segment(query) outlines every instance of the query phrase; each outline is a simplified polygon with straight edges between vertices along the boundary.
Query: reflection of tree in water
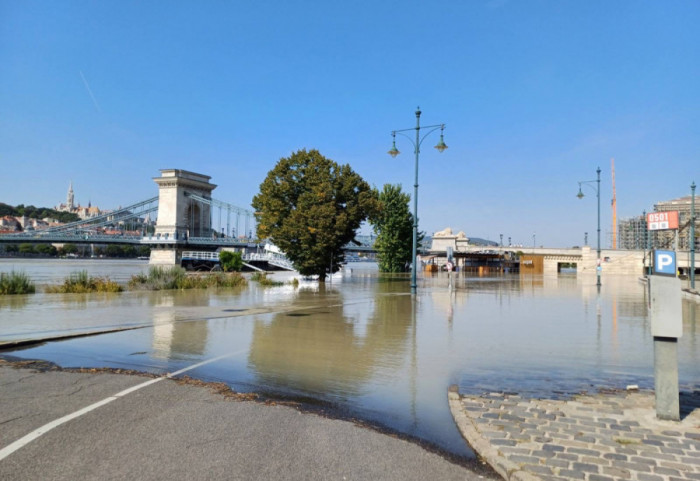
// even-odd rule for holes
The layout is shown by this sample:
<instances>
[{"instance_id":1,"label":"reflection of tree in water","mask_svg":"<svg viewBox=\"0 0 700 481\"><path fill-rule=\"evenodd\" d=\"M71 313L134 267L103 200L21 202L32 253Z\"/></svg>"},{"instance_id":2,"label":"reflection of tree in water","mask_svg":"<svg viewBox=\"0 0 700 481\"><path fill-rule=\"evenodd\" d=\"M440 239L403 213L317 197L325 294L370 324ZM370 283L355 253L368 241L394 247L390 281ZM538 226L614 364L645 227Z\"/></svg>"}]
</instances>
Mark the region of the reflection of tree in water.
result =
<instances>
[{"instance_id":1,"label":"reflection of tree in water","mask_svg":"<svg viewBox=\"0 0 700 481\"><path fill-rule=\"evenodd\" d=\"M276 314L270 323L255 321L249 357L249 366L259 377L262 384L272 384L280 387L314 393L330 393L342 395L356 395L377 368L395 370L400 369L404 361L408 334L411 324L411 297L406 295L393 295L397 288L391 283L378 283L372 297L361 303L346 302L334 292L332 301L328 300L323 292L300 292L294 304L308 307L308 309Z\"/></svg>"},{"instance_id":2,"label":"reflection of tree in water","mask_svg":"<svg viewBox=\"0 0 700 481\"><path fill-rule=\"evenodd\" d=\"M17 309L24 308L28 301L30 295L0 295L0 309L6 308L13 309Z\"/></svg>"}]
</instances>

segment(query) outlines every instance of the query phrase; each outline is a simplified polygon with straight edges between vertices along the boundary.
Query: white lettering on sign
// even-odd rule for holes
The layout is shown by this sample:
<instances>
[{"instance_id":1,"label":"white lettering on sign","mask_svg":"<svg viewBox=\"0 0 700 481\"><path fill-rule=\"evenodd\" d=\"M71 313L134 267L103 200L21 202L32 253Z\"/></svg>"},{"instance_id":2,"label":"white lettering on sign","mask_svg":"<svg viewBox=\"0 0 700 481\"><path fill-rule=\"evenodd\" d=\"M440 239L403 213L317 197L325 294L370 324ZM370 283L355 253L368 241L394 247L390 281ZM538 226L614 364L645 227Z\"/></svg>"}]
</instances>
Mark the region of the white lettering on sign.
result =
<instances>
[{"instance_id":1,"label":"white lettering on sign","mask_svg":"<svg viewBox=\"0 0 700 481\"><path fill-rule=\"evenodd\" d=\"M647 230L657 230L678 229L678 211L669 211L665 212L653 212L647 214Z\"/></svg>"},{"instance_id":2,"label":"white lettering on sign","mask_svg":"<svg viewBox=\"0 0 700 481\"><path fill-rule=\"evenodd\" d=\"M662 270L666 267L672 265L674 260L672 256L668 254L659 254L657 258L658 262L658 266L660 270Z\"/></svg>"}]
</instances>

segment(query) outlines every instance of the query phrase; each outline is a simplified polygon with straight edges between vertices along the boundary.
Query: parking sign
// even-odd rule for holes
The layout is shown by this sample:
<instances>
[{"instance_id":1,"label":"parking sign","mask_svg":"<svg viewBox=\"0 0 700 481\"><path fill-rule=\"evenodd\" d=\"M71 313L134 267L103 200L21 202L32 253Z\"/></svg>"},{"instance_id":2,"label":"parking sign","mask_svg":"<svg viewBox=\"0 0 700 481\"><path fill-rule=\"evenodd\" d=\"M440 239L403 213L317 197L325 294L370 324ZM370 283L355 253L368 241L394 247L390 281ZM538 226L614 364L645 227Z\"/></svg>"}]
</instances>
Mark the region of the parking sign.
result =
<instances>
[{"instance_id":1,"label":"parking sign","mask_svg":"<svg viewBox=\"0 0 700 481\"><path fill-rule=\"evenodd\" d=\"M675 251L665 250L654 250L654 256L653 254L654 263L653 274L658 275L663 275L676 277L676 255Z\"/></svg>"}]
</instances>

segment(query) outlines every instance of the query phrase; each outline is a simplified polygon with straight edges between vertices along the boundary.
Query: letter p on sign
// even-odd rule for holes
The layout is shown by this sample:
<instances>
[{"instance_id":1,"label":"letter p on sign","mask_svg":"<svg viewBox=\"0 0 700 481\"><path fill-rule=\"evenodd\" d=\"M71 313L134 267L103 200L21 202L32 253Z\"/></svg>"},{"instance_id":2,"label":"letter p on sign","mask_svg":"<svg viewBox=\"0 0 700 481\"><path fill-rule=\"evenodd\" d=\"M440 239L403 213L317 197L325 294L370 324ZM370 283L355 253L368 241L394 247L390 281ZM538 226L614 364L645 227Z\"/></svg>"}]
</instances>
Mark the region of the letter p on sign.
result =
<instances>
[{"instance_id":1,"label":"letter p on sign","mask_svg":"<svg viewBox=\"0 0 700 481\"><path fill-rule=\"evenodd\" d=\"M674 251L660 250L654 250L654 274L659 275L676 276L676 254Z\"/></svg>"}]
</instances>

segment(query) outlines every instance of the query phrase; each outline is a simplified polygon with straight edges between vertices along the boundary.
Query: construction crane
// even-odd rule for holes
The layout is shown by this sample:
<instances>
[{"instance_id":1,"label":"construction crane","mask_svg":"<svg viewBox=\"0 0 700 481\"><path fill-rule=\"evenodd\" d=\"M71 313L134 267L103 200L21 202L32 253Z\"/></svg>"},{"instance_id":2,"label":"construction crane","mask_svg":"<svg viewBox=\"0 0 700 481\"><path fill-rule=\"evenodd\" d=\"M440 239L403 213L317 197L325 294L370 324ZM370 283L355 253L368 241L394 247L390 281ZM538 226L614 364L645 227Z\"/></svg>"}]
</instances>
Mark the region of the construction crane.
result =
<instances>
[{"instance_id":1,"label":"construction crane","mask_svg":"<svg viewBox=\"0 0 700 481\"><path fill-rule=\"evenodd\" d=\"M615 250L617 242L617 232L616 209L616 198L615 175L614 158L611 158L611 162L612 166L611 168L612 176L612 199L611 203L612 215L612 249Z\"/></svg>"}]
</instances>

